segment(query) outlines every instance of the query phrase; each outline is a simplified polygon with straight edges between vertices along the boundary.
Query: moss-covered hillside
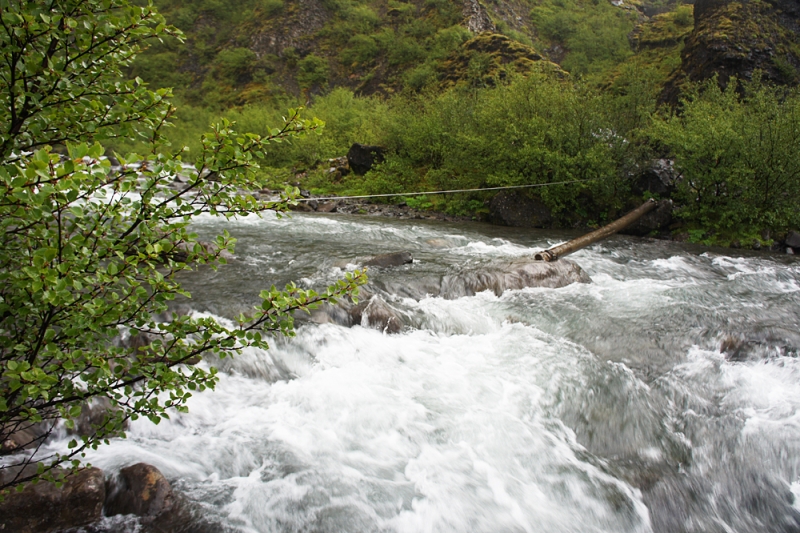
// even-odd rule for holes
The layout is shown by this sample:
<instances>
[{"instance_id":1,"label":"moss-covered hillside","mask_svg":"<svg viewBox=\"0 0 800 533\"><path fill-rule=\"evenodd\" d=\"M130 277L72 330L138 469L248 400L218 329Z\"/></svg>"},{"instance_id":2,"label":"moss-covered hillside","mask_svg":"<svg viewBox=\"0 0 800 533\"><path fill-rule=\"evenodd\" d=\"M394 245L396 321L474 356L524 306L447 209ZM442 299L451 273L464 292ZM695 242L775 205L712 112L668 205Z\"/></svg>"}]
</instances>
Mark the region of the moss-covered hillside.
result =
<instances>
[{"instance_id":1,"label":"moss-covered hillside","mask_svg":"<svg viewBox=\"0 0 800 533\"><path fill-rule=\"evenodd\" d=\"M138 59L133 73L158 86L172 86L188 103L220 109L252 103L312 97L343 86L360 95L390 95L406 90L443 89L457 83L486 84L511 72L550 71L563 76L563 70L600 82L631 58L643 53L646 62L659 62L648 50L658 47L661 54L678 53L688 26L684 8L675 5L603 0L498 0L482 3L477 0L246 0L235 2L228 0L156 0L158 9L187 36L185 44L175 41L156 44ZM679 20L659 25L659 11L677 12Z\"/></svg>"},{"instance_id":2,"label":"moss-covered hillside","mask_svg":"<svg viewBox=\"0 0 800 533\"><path fill-rule=\"evenodd\" d=\"M686 45L682 52L682 63L668 82L664 94L664 100L675 103L686 83L704 80L716 75L724 86L733 75L741 80L750 80L758 70L765 81L785 85L796 85L800 80L800 38L797 32L800 13L800 4L794 0L744 0L740 1L698 0L694 12L694 29L686 40Z\"/></svg>"}]
</instances>

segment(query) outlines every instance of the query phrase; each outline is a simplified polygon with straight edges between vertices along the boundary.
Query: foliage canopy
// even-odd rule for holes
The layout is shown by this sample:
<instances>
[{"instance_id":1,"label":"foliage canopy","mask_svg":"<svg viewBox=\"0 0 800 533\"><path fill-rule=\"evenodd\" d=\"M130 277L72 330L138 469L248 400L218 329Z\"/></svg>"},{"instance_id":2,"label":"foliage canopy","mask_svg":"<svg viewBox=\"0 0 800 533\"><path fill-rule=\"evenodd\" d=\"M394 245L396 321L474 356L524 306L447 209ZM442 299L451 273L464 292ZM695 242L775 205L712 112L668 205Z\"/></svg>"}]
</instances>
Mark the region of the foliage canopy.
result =
<instances>
[{"instance_id":1,"label":"foliage canopy","mask_svg":"<svg viewBox=\"0 0 800 533\"><path fill-rule=\"evenodd\" d=\"M223 264L235 241L227 232L210 244L199 243L189 224L202 213L227 217L286 207L287 200L263 204L242 191L260 187L252 171L269 144L321 128L321 121L301 119L297 110L291 110L283 126L263 134L237 134L226 120L202 137L198 154L187 164L184 150L170 151L161 134L175 110L168 103L169 90L152 91L140 80L125 81L121 74L147 39L181 35L152 8L123 0L0 1L0 45L6 58L0 65L0 229L3 235L0 257L0 475L0 490L32 480L60 478L59 464L78 468L83 452L122 432L127 420L145 416L156 423L172 408L183 410L192 392L215 386L216 370L193 365L201 355L211 353L224 357L248 346L266 348L269 332L292 335L292 313L354 293L365 275L356 271L320 294L291 285L282 291L274 287L261 292L262 304L249 316L239 316L230 328L211 318L169 312L168 302L185 293L175 275L200 264ZM42 444L60 422L71 432L84 407L100 401L111 406L91 430L73 439L68 452L46 452ZM146 155L117 155L120 165L112 166L99 142L120 137L140 139L150 148ZM148 342L119 343L120 336L141 338ZM184 182L175 187L175 175L184 175Z\"/></svg>"}]
</instances>

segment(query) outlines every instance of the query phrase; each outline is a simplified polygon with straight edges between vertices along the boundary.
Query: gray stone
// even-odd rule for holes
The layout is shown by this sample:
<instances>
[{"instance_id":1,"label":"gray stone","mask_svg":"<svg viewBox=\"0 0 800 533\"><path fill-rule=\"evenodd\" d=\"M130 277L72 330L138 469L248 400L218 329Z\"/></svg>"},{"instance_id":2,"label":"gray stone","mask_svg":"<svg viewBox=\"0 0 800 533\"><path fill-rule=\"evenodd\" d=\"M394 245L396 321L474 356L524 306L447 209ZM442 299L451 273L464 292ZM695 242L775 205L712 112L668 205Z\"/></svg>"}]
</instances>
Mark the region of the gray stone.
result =
<instances>
[{"instance_id":1,"label":"gray stone","mask_svg":"<svg viewBox=\"0 0 800 533\"><path fill-rule=\"evenodd\" d=\"M790 231L787 236L785 240L786 245L796 249L800 248L800 233L794 231Z\"/></svg>"},{"instance_id":2,"label":"gray stone","mask_svg":"<svg viewBox=\"0 0 800 533\"><path fill-rule=\"evenodd\" d=\"M413 256L408 252L395 252L375 256L363 263L364 266L385 267L401 266L401 265L413 263Z\"/></svg>"},{"instance_id":3,"label":"gray stone","mask_svg":"<svg viewBox=\"0 0 800 533\"><path fill-rule=\"evenodd\" d=\"M349 314L353 325L359 325L383 331L389 333L397 333L401 331L403 327L403 322L399 315L379 296L374 296L367 301L363 301L349 311Z\"/></svg>"},{"instance_id":4,"label":"gray stone","mask_svg":"<svg viewBox=\"0 0 800 533\"><path fill-rule=\"evenodd\" d=\"M515 290L529 287L560 288L575 283L591 283L591 278L575 263L565 259L560 259L552 262L536 261L529 259L519 259L500 264L492 265L491 269L482 268L465 270L457 274L445 276L442 280L440 296L449 299L453 299L465 296L470 296L483 291L490 290L499 296L506 290Z\"/></svg>"}]
</instances>

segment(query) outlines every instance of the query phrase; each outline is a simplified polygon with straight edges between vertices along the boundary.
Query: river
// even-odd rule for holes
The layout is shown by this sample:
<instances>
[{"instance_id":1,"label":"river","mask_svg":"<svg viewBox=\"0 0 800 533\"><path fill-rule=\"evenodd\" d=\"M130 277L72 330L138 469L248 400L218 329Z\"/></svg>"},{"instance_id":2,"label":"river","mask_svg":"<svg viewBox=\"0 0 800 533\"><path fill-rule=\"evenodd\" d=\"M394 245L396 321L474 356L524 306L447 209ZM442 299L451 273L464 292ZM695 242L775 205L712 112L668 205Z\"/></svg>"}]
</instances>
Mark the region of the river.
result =
<instances>
[{"instance_id":1,"label":"river","mask_svg":"<svg viewBox=\"0 0 800 533\"><path fill-rule=\"evenodd\" d=\"M404 328L398 335L359 326L302 322L294 339L274 341L270 351L248 350L233 360L221 361L218 389L197 394L189 401L189 411L156 426L143 419L133 423L127 437L90 453L89 462L110 472L139 461L153 464L222 531L251 532L784 532L800 530L800 261L788 256L773 256L616 236L570 256L593 280L557 289L532 288L449 298L426 295L431 281L465 269L491 271L496 263L525 256L575 235L558 232L357 217L295 214L291 218L251 217L228 222L202 217L196 227L206 237L227 228L238 240L235 259L216 272L204 268L187 279L193 311L227 318L256 305L258 290L293 280L304 286L323 287L371 255L402 250L412 252L414 264L370 271L373 290L402 317ZM115 524L135 531L133 521Z\"/></svg>"}]
</instances>

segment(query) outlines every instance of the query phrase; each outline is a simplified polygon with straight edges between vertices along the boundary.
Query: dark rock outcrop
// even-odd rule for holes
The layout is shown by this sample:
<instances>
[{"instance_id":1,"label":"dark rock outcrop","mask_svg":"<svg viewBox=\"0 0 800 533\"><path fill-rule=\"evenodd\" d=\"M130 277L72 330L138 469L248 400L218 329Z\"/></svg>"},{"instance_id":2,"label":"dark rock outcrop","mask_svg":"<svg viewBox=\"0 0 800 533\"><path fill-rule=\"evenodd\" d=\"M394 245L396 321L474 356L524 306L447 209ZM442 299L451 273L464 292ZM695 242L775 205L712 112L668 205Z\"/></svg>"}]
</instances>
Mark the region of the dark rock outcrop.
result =
<instances>
[{"instance_id":1,"label":"dark rock outcrop","mask_svg":"<svg viewBox=\"0 0 800 533\"><path fill-rule=\"evenodd\" d=\"M348 152L347 159L350 168L356 175L364 175L372 168L374 164L383 162L385 158L386 148L379 146L367 145L354 143Z\"/></svg>"},{"instance_id":2,"label":"dark rock outcrop","mask_svg":"<svg viewBox=\"0 0 800 533\"><path fill-rule=\"evenodd\" d=\"M673 216L674 206L672 200L660 200L658 204L657 208L647 213L631 225L619 232L623 234L638 236L643 236L668 232L673 221Z\"/></svg>"},{"instance_id":3,"label":"dark rock outcrop","mask_svg":"<svg viewBox=\"0 0 800 533\"><path fill-rule=\"evenodd\" d=\"M489 221L494 224L515 227L545 228L551 226L552 218L550 211L539 199L530 197L521 192L513 191L502 191L492 198L489 207Z\"/></svg>"},{"instance_id":4,"label":"dark rock outcrop","mask_svg":"<svg viewBox=\"0 0 800 533\"><path fill-rule=\"evenodd\" d=\"M784 241L785 245L793 249L794 253L800 253L800 233L794 231L790 231L787 235Z\"/></svg>"},{"instance_id":5,"label":"dark rock outcrop","mask_svg":"<svg viewBox=\"0 0 800 533\"><path fill-rule=\"evenodd\" d=\"M688 81L694 82L705 80L717 75L720 84L725 87L732 76L746 81L752 78L756 70L760 70L764 79L777 84L796 85L800 79L800 38L798 34L800 22L800 4L795 0L773 0L732 2L727 0L696 0L694 8L695 27L686 40L681 56L682 64L665 86L660 100L673 104L677 103L682 86Z\"/></svg>"},{"instance_id":6,"label":"dark rock outcrop","mask_svg":"<svg viewBox=\"0 0 800 533\"><path fill-rule=\"evenodd\" d=\"M47 533L80 527L100 519L106 492L103 472L96 468L85 468L74 473L67 475L61 488L52 483L44 482L26 485L22 492L11 491L0 505L0 531L19 533ZM3 477L11 476L15 473L8 471L3 473Z\"/></svg>"},{"instance_id":7,"label":"dark rock outcrop","mask_svg":"<svg viewBox=\"0 0 800 533\"><path fill-rule=\"evenodd\" d=\"M674 167L674 161L667 159L656 159L651 162L647 168L636 177L631 186L632 193L640 196L649 193L663 197L670 197L674 192L680 175Z\"/></svg>"},{"instance_id":8,"label":"dark rock outcrop","mask_svg":"<svg viewBox=\"0 0 800 533\"><path fill-rule=\"evenodd\" d=\"M464 0L462 13L465 19L465 25L469 31L475 34L483 32L495 32L496 28L489 15L485 7L477 0Z\"/></svg>"},{"instance_id":9,"label":"dark rock outcrop","mask_svg":"<svg viewBox=\"0 0 800 533\"><path fill-rule=\"evenodd\" d=\"M408 252L392 252L394 253L381 254L373 257L363 263L364 266L371 267L384 267L382 268L400 266L413 263L413 256Z\"/></svg>"},{"instance_id":10,"label":"dark rock outcrop","mask_svg":"<svg viewBox=\"0 0 800 533\"><path fill-rule=\"evenodd\" d=\"M108 490L109 496L106 502L106 514L110 516L118 514L133 514L141 517L142 524L150 524L162 519L177 510L177 502L169 483L160 471L152 465L141 463L121 469L118 479L112 479L109 483Z\"/></svg>"}]
</instances>

